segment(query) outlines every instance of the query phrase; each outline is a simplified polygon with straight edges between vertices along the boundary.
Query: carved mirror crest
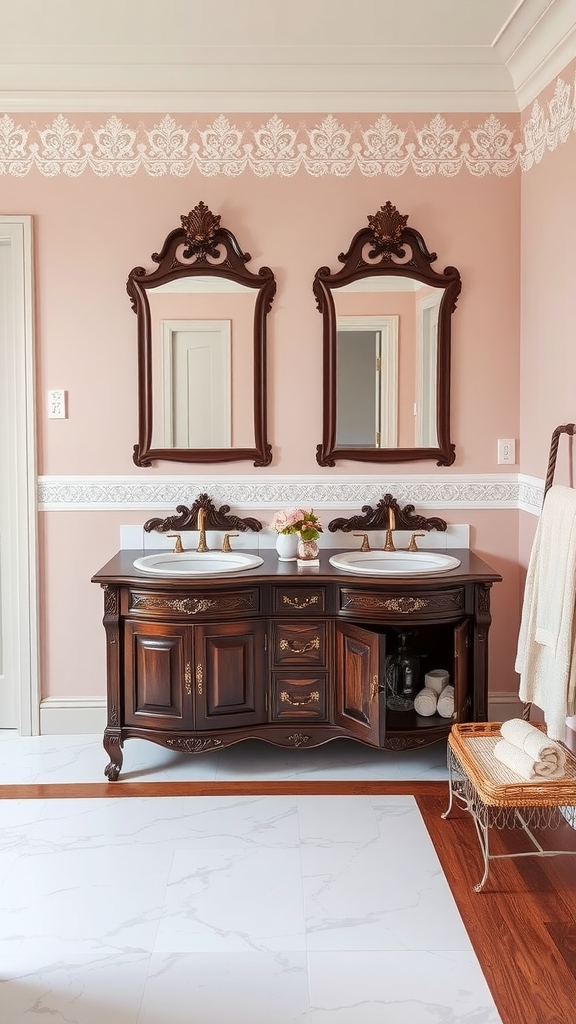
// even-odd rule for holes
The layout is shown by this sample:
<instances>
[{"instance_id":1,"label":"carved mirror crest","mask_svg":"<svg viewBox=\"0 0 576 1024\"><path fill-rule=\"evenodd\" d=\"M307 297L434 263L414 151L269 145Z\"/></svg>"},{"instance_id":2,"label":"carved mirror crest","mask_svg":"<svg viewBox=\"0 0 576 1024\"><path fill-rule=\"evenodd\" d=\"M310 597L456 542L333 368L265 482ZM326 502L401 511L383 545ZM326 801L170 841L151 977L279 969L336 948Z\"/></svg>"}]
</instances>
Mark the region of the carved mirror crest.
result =
<instances>
[{"instance_id":1,"label":"carved mirror crest","mask_svg":"<svg viewBox=\"0 0 576 1024\"><path fill-rule=\"evenodd\" d=\"M128 275L127 290L138 321L138 439L133 456L136 466L150 466L154 460L206 463L252 460L255 466L268 466L273 458L267 430L266 320L276 289L274 274L267 266L253 274L246 266L252 256L242 251L234 234L220 226L220 219L202 202L181 219L181 226L168 234L160 251L150 257L158 266L150 271L136 266Z\"/></svg>"},{"instance_id":2,"label":"carved mirror crest","mask_svg":"<svg viewBox=\"0 0 576 1024\"><path fill-rule=\"evenodd\" d=\"M323 322L323 441L317 447L317 462L323 466L334 466L337 460L357 460L371 462L399 462L434 459L440 467L453 464L456 450L450 438L450 394L451 318L462 286L458 269L449 266L440 274L431 265L438 257L429 251L421 233L407 225L408 215L402 215L389 200L374 216L368 216L368 226L355 233L348 251L337 256L343 267L333 274L328 266L317 270L312 287Z\"/></svg>"}]
</instances>

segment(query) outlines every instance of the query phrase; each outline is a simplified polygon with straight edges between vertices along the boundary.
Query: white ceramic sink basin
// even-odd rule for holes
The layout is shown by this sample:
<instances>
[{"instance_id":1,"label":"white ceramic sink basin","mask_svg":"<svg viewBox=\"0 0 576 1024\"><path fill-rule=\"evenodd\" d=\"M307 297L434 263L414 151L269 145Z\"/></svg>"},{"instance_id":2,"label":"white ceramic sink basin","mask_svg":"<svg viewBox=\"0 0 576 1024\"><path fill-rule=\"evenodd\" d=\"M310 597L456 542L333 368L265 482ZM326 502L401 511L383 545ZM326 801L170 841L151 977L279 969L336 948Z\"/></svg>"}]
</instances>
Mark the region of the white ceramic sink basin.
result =
<instances>
[{"instance_id":1,"label":"white ceramic sink basin","mask_svg":"<svg viewBox=\"0 0 576 1024\"><path fill-rule=\"evenodd\" d=\"M387 552L375 550L368 552L356 550L331 556L329 560L331 565L345 571L357 574L379 576L415 576L448 571L460 565L460 559L439 552L421 551L412 552L404 551Z\"/></svg>"},{"instance_id":2,"label":"white ceramic sink basin","mask_svg":"<svg viewBox=\"0 0 576 1024\"><path fill-rule=\"evenodd\" d=\"M189 577L223 575L240 572L254 568L264 563L262 557L246 552L232 552L210 551L203 553L192 551L186 551L182 553L169 552L144 556L137 559L133 562L134 567L146 573L168 577Z\"/></svg>"}]
</instances>

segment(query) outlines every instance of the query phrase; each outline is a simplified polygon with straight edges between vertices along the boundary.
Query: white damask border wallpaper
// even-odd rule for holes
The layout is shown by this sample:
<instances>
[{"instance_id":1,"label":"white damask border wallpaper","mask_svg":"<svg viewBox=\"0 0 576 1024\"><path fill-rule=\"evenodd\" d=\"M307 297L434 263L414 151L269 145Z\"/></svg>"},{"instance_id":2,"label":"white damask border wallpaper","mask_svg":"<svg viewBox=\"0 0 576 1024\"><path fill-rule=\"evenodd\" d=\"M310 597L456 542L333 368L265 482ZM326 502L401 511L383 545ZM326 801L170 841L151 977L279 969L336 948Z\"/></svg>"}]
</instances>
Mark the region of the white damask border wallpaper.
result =
<instances>
[{"instance_id":1,"label":"white damask border wallpaper","mask_svg":"<svg viewBox=\"0 0 576 1024\"><path fill-rule=\"evenodd\" d=\"M315 476L288 476L257 479L252 476L218 476L190 479L185 477L163 476L148 480L131 477L44 476L38 479L38 504L40 511L123 511L173 509L179 504L192 504L201 493L207 492L215 503L228 503L237 508L273 508L304 504L319 508L358 508L378 501L388 491L401 503L413 503L419 508L466 509L519 509L538 514L542 503L543 482L533 478L507 474L503 475L417 476L384 476L380 477L340 476L329 481Z\"/></svg>"},{"instance_id":2,"label":"white damask border wallpaper","mask_svg":"<svg viewBox=\"0 0 576 1024\"><path fill-rule=\"evenodd\" d=\"M222 114L203 129L195 121L186 127L167 114L156 125L131 127L115 114L95 128L89 122L80 127L61 114L42 127L33 120L27 128L7 114L0 115L0 175L25 176L35 169L46 177L79 176L88 170L100 177L130 177L141 171L156 177L170 175L184 178L194 170L207 177L222 175L233 178L249 171L260 177L291 177L302 171L317 177L328 175L344 177L357 170L367 177L382 175L398 177L410 171L423 178L434 175L453 176L464 170L475 176L508 176L518 168L525 172L539 162L546 151L553 151L576 130L576 88L559 77L546 111L537 99L524 126L509 127L492 113L481 124L455 127L445 115L437 114L419 126L412 122L402 128L384 114L365 129L355 121L348 124L329 114L312 126L287 124L276 114L257 127L248 121L240 126Z\"/></svg>"}]
</instances>

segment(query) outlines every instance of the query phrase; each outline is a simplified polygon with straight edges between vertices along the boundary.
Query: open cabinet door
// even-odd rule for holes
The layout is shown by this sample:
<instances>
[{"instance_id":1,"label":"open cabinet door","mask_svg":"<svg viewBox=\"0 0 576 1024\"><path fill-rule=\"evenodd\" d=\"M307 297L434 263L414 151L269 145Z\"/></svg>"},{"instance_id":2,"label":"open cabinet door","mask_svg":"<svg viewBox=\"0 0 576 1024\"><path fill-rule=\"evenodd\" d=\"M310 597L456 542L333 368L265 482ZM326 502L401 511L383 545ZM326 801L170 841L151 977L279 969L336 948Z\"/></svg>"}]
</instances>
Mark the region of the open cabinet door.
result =
<instances>
[{"instance_id":1,"label":"open cabinet door","mask_svg":"<svg viewBox=\"0 0 576 1024\"><path fill-rule=\"evenodd\" d=\"M336 668L337 674L335 724L346 730L347 734L372 745L380 746L380 738L384 733L385 688L380 698L380 684L384 685L385 675L385 635L346 623L338 623L336 634Z\"/></svg>"},{"instance_id":2,"label":"open cabinet door","mask_svg":"<svg viewBox=\"0 0 576 1024\"><path fill-rule=\"evenodd\" d=\"M470 623L467 619L455 626L454 633L454 688L455 692L454 715L454 721L465 722L471 718L472 702L469 673L470 669L469 662L470 630Z\"/></svg>"}]
</instances>

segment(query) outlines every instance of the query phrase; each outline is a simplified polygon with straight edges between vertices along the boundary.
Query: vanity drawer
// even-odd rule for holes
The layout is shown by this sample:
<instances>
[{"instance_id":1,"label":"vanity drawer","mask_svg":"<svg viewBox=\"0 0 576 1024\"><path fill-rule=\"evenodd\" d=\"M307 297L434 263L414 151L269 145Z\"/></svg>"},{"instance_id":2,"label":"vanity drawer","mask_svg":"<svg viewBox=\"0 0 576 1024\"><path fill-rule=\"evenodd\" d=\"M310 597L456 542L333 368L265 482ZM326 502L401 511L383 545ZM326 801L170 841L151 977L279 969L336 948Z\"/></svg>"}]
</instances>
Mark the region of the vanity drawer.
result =
<instances>
[{"instance_id":1,"label":"vanity drawer","mask_svg":"<svg viewBox=\"0 0 576 1024\"><path fill-rule=\"evenodd\" d=\"M341 614L370 618L374 620L400 621L408 618L437 619L450 619L463 613L465 608L465 587L456 587L443 590L412 592L407 591L387 592L341 587L340 591L339 610Z\"/></svg>"},{"instance_id":2,"label":"vanity drawer","mask_svg":"<svg viewBox=\"0 0 576 1024\"><path fill-rule=\"evenodd\" d=\"M223 591L180 591L158 593L144 588L130 589L125 614L156 620L163 619L192 621L203 620L218 620L228 618L233 615L235 619L253 615L260 612L260 591L258 587L249 587Z\"/></svg>"},{"instance_id":3,"label":"vanity drawer","mask_svg":"<svg viewBox=\"0 0 576 1024\"><path fill-rule=\"evenodd\" d=\"M280 587L272 587L273 612L277 614L288 615L292 614L299 615L310 613L323 613L326 609L326 592L325 587L312 585L284 585Z\"/></svg>"},{"instance_id":4,"label":"vanity drawer","mask_svg":"<svg viewBox=\"0 0 576 1024\"><path fill-rule=\"evenodd\" d=\"M326 666L327 652L326 648L327 626L326 622L273 622L272 627L272 663L277 666L290 665Z\"/></svg>"},{"instance_id":5,"label":"vanity drawer","mask_svg":"<svg viewBox=\"0 0 576 1024\"><path fill-rule=\"evenodd\" d=\"M270 721L279 721L288 720L292 721L305 720L325 721L328 717L327 706L327 679L324 673L315 674L311 672L304 674L275 673L272 677L269 715Z\"/></svg>"}]
</instances>

